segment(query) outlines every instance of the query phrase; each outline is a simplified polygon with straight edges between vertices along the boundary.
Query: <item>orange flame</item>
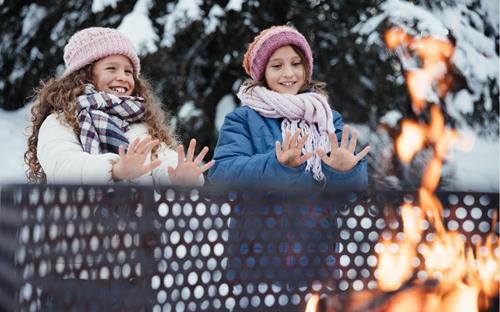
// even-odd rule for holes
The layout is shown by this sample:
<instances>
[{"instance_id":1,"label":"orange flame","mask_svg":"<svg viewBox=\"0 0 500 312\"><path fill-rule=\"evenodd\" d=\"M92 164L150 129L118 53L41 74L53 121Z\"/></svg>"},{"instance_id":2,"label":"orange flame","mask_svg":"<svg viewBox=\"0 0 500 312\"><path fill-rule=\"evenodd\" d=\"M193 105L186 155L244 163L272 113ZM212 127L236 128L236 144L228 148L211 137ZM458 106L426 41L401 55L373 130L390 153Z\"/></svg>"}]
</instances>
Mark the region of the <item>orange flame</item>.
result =
<instances>
[{"instance_id":1,"label":"orange flame","mask_svg":"<svg viewBox=\"0 0 500 312\"><path fill-rule=\"evenodd\" d=\"M407 34L401 28L392 28L387 31L385 35L385 39L387 47L392 50L402 47L413 52L421 59L423 64L421 68L413 69L406 74L406 79L412 102L412 107L415 113L419 114L425 109L427 96L430 91L433 84L440 99L444 96L450 87L452 81L450 77L446 74L449 70L450 64L450 60L454 52L454 47L450 42L429 37L425 37L420 39L415 39Z\"/></svg>"},{"instance_id":2,"label":"orange flame","mask_svg":"<svg viewBox=\"0 0 500 312\"><path fill-rule=\"evenodd\" d=\"M424 124L409 120L404 120L401 125L401 134L396 141L397 154L403 162L409 163L424 146L431 146L435 154L425 168L418 196L421 212L416 214L407 203L401 208L401 215L403 219L404 239L399 244L399 248L392 248L395 242L382 240L380 243L382 247L376 272L379 288L386 291L396 290L413 275L412 262L418 249L424 261L421 265L428 276L439 280L439 294L428 295L426 308L421 311L476 311L480 308L488 308L489 298L498 296L500 273L500 266L498 254L500 250L500 241L494 231L496 223L495 215L491 232L482 245L476 244L475 251L466 247L464 239L457 233L447 231L442 221L442 204L434 193L439 184L444 159L450 147L458 141L458 135L455 130L446 128L444 117L437 105L433 104L430 108L430 124ZM452 43L428 37L415 39L397 27L386 31L385 40L389 49L415 53L422 61L422 67L412 69L405 74L414 112L419 114L426 108L428 93L433 89L441 99L451 87L451 76L447 75L454 50ZM435 236L431 242L421 241L424 218L430 221L429 231ZM408 53L403 53L401 57L408 58Z\"/></svg>"},{"instance_id":3,"label":"orange flame","mask_svg":"<svg viewBox=\"0 0 500 312\"><path fill-rule=\"evenodd\" d=\"M399 289L403 283L411 277L413 273L413 261L416 255L416 246L421 238L422 227L423 218L421 212L416 212L410 204L404 204L401 208L401 214L403 219L404 237L403 241L398 244L395 240L383 240L381 243L382 250L380 254L377 267L378 281L378 285L381 290L388 291L393 291Z\"/></svg>"},{"instance_id":4,"label":"orange flame","mask_svg":"<svg viewBox=\"0 0 500 312\"><path fill-rule=\"evenodd\" d=\"M305 312L316 312L319 301L320 298L318 294L313 294L309 299L306 306Z\"/></svg>"},{"instance_id":5,"label":"orange flame","mask_svg":"<svg viewBox=\"0 0 500 312\"><path fill-rule=\"evenodd\" d=\"M402 131L401 135L397 138L396 143L396 148L398 155L403 162L409 163L416 153L422 149L424 145L426 136L426 129L416 122L409 120L404 120L402 123Z\"/></svg>"},{"instance_id":6,"label":"orange flame","mask_svg":"<svg viewBox=\"0 0 500 312\"><path fill-rule=\"evenodd\" d=\"M391 29L385 33L385 40L387 45L389 49L394 49L399 46L402 45L407 46L412 42L412 38L406 34L406 32L399 28L395 28L397 27Z\"/></svg>"}]
</instances>

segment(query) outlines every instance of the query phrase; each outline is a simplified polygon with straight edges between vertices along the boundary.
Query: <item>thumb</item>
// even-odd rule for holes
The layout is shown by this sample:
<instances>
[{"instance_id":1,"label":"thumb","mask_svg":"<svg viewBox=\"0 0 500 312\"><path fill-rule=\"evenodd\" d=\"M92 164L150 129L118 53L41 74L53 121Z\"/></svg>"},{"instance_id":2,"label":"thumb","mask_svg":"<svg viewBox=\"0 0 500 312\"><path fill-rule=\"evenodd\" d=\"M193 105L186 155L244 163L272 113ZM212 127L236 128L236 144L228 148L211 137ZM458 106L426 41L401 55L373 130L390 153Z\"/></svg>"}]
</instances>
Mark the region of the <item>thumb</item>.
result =
<instances>
[{"instance_id":1,"label":"thumb","mask_svg":"<svg viewBox=\"0 0 500 312\"><path fill-rule=\"evenodd\" d=\"M282 156L282 150L281 143L278 141L275 142L275 147L276 155L278 160L281 160Z\"/></svg>"},{"instance_id":2,"label":"thumb","mask_svg":"<svg viewBox=\"0 0 500 312\"><path fill-rule=\"evenodd\" d=\"M172 177L175 178L176 174L175 168L174 168L171 166L170 165L167 169L169 177L172 178Z\"/></svg>"},{"instance_id":3,"label":"thumb","mask_svg":"<svg viewBox=\"0 0 500 312\"><path fill-rule=\"evenodd\" d=\"M317 154L323 162L327 162L328 158L328 156L326 154L323 149L319 148L317 151Z\"/></svg>"}]
</instances>

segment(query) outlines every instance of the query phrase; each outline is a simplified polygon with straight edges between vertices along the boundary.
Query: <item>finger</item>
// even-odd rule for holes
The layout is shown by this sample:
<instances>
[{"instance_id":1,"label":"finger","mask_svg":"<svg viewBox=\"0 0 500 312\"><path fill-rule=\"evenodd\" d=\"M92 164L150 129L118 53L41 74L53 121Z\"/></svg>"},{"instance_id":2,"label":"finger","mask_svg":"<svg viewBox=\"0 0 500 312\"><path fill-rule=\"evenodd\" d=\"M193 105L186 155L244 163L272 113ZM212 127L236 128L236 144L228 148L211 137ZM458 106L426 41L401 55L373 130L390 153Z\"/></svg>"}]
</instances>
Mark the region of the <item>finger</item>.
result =
<instances>
[{"instance_id":1,"label":"finger","mask_svg":"<svg viewBox=\"0 0 500 312\"><path fill-rule=\"evenodd\" d=\"M297 146L297 148L302 149L304 146L309 135L309 134L306 133L299 142Z\"/></svg>"},{"instance_id":2,"label":"finger","mask_svg":"<svg viewBox=\"0 0 500 312\"><path fill-rule=\"evenodd\" d=\"M200 167L202 173L206 171L212 167L215 163L215 160L212 160Z\"/></svg>"},{"instance_id":3,"label":"finger","mask_svg":"<svg viewBox=\"0 0 500 312\"><path fill-rule=\"evenodd\" d=\"M348 149L351 153L354 153L357 142L358 135L356 131L353 131L352 134L349 144Z\"/></svg>"},{"instance_id":4,"label":"finger","mask_svg":"<svg viewBox=\"0 0 500 312\"><path fill-rule=\"evenodd\" d=\"M347 143L349 134L349 126L347 125L345 125L343 131L341 140L341 144L340 146L341 148L345 148L347 147Z\"/></svg>"},{"instance_id":5,"label":"finger","mask_svg":"<svg viewBox=\"0 0 500 312\"><path fill-rule=\"evenodd\" d=\"M329 134L331 149L333 150L337 148L339 148L337 136L335 133L331 133Z\"/></svg>"},{"instance_id":6,"label":"finger","mask_svg":"<svg viewBox=\"0 0 500 312\"><path fill-rule=\"evenodd\" d=\"M173 177L174 179L176 175L175 170L173 167L169 166L167 169L168 174L170 178L171 181Z\"/></svg>"},{"instance_id":7,"label":"finger","mask_svg":"<svg viewBox=\"0 0 500 312\"><path fill-rule=\"evenodd\" d=\"M275 146L277 159L280 160L282 156L282 152L281 143L278 141L276 141Z\"/></svg>"},{"instance_id":8,"label":"finger","mask_svg":"<svg viewBox=\"0 0 500 312\"><path fill-rule=\"evenodd\" d=\"M140 141L137 145L135 149L136 152L138 153L142 153L142 151L147 144L152 140L150 136L147 136L140 140Z\"/></svg>"},{"instance_id":9,"label":"finger","mask_svg":"<svg viewBox=\"0 0 500 312\"><path fill-rule=\"evenodd\" d=\"M368 146L364 148L361 152L356 155L356 158L358 161L362 159L368 154L371 149L371 148L372 147Z\"/></svg>"},{"instance_id":10,"label":"finger","mask_svg":"<svg viewBox=\"0 0 500 312\"><path fill-rule=\"evenodd\" d=\"M283 149L285 150L289 149L290 141L290 132L286 132L285 134L285 138L283 142Z\"/></svg>"},{"instance_id":11,"label":"finger","mask_svg":"<svg viewBox=\"0 0 500 312\"><path fill-rule=\"evenodd\" d=\"M149 172L156 168L160 166L162 162L161 160L155 160L146 165L144 167L145 172L143 173Z\"/></svg>"},{"instance_id":12,"label":"finger","mask_svg":"<svg viewBox=\"0 0 500 312\"><path fill-rule=\"evenodd\" d=\"M196 144L196 139L191 139L189 144L187 154L186 161L191 162L193 160Z\"/></svg>"},{"instance_id":13,"label":"finger","mask_svg":"<svg viewBox=\"0 0 500 312\"><path fill-rule=\"evenodd\" d=\"M122 145L120 145L118 149L118 153L121 159L122 158L125 156L125 147Z\"/></svg>"},{"instance_id":14,"label":"finger","mask_svg":"<svg viewBox=\"0 0 500 312\"><path fill-rule=\"evenodd\" d=\"M137 152L143 154L147 154L152 151L152 149L156 147L160 143L159 140L153 140L146 145L140 149L136 150L139 151Z\"/></svg>"},{"instance_id":15,"label":"finger","mask_svg":"<svg viewBox=\"0 0 500 312\"><path fill-rule=\"evenodd\" d=\"M178 157L178 164L184 163L185 161L185 159L184 148L182 144L181 143L178 147L177 151Z\"/></svg>"},{"instance_id":16,"label":"finger","mask_svg":"<svg viewBox=\"0 0 500 312\"><path fill-rule=\"evenodd\" d=\"M127 154L130 153L135 152L136 148L137 145L140 140L139 138L135 138L129 145L127 150Z\"/></svg>"},{"instance_id":17,"label":"finger","mask_svg":"<svg viewBox=\"0 0 500 312\"><path fill-rule=\"evenodd\" d=\"M302 156L299 159L299 163L300 165L304 163L313 156L313 153L312 152L308 152L306 153Z\"/></svg>"},{"instance_id":18,"label":"finger","mask_svg":"<svg viewBox=\"0 0 500 312\"><path fill-rule=\"evenodd\" d=\"M202 150L197 156L194 161L195 164L198 165L201 163L202 163L203 158L205 157L209 150L209 149L206 145Z\"/></svg>"},{"instance_id":19,"label":"finger","mask_svg":"<svg viewBox=\"0 0 500 312\"><path fill-rule=\"evenodd\" d=\"M297 148L297 143L299 135L301 132L300 128L299 130L296 131L293 135L291 139L290 146L291 147L295 148L296 146Z\"/></svg>"}]
</instances>

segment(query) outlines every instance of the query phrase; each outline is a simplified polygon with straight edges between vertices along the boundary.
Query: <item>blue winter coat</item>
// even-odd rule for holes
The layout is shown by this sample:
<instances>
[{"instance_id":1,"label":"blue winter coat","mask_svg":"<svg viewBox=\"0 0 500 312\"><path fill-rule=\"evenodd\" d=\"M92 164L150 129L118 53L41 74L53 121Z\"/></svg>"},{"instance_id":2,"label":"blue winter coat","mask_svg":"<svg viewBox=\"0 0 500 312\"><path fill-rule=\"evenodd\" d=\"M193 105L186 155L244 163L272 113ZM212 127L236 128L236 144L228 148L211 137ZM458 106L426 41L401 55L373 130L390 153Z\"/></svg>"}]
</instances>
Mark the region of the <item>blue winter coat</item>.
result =
<instances>
[{"instance_id":1,"label":"blue winter coat","mask_svg":"<svg viewBox=\"0 0 500 312\"><path fill-rule=\"evenodd\" d=\"M366 188L368 182L366 160L361 160L350 172L339 172L322 163L322 170L325 176L325 180L321 182L315 181L311 172L305 172L306 163L296 168L289 168L279 163L276 157L275 146L276 141L282 142L281 123L282 119L268 118L262 116L257 112L247 106L242 106L227 115L222 126L214 154L215 165L208 171L208 179L213 184L236 186L267 186L284 188L291 187L320 187L330 190L358 190ZM340 142L344 125L339 112L333 111L334 124L338 141Z\"/></svg>"}]
</instances>

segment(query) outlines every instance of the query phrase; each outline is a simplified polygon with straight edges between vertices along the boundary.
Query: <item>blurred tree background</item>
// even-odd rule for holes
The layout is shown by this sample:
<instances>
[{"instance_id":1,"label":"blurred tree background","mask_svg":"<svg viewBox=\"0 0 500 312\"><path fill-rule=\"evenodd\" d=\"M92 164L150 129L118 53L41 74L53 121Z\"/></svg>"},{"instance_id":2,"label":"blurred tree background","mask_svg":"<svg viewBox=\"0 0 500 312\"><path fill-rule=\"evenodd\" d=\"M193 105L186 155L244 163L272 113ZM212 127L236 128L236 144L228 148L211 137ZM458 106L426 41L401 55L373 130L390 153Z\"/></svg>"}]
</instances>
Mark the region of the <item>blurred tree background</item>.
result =
<instances>
[{"instance_id":1,"label":"blurred tree background","mask_svg":"<svg viewBox=\"0 0 500 312\"><path fill-rule=\"evenodd\" d=\"M214 148L218 134L217 114L224 100L238 105L235 94L245 76L241 63L248 44L259 31L272 25L291 24L304 34L311 44L315 61L314 79L327 82L327 89L332 107L340 112L346 122L366 125L370 132L376 131L382 118L389 112L397 111L404 117L413 117L400 59L373 37L383 38L383 33L396 22L383 6L385 1L399 5L411 4L430 12L457 8L463 11L463 23L483 36L494 47L493 59L498 62L498 13L492 18L484 4L485 0L456 1L342 0L295 0L289 1L267 0L238 0L118 1L4 1L0 1L0 24L2 32L0 47L0 109L15 110L29 103L39 81L63 70L63 48L70 36L80 29L91 26L119 27L126 16L140 6L145 8L152 30L156 36L152 48L142 50L140 54L144 76L150 79L157 94L171 115L184 144L192 137L198 138L201 144ZM461 111L459 115L471 125L477 125L498 134L498 66L497 75L480 82L487 87L473 98L474 105L472 110ZM455 81L454 90L472 90L474 86L465 70L454 70ZM410 29L421 30L426 21L417 21L416 25L404 25ZM374 24L368 33L359 31L360 27ZM455 42L457 35L450 31L448 39ZM371 155L372 166L381 159ZM447 121L453 125L454 119L447 114Z\"/></svg>"}]
</instances>

